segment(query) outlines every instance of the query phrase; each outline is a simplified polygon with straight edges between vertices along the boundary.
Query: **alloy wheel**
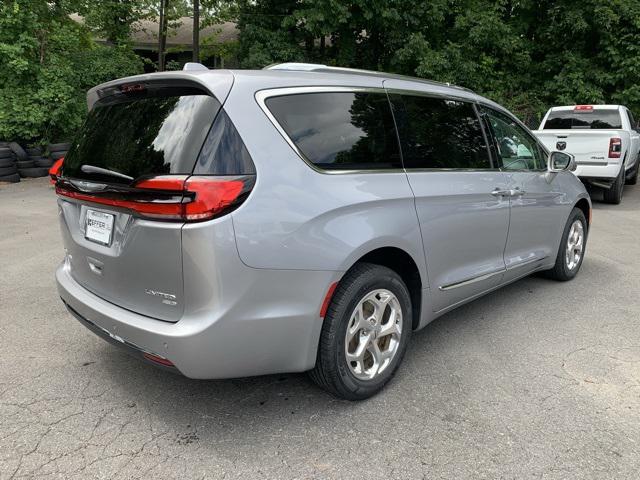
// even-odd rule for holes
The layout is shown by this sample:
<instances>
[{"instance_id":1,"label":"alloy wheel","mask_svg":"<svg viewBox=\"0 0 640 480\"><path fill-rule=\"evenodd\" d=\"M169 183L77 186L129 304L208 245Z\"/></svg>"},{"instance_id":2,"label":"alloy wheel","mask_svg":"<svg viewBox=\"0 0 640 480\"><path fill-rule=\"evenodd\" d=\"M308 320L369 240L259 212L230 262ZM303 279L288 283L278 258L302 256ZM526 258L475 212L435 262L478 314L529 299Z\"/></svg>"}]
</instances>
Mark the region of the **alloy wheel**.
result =
<instances>
[{"instance_id":1,"label":"alloy wheel","mask_svg":"<svg viewBox=\"0 0 640 480\"><path fill-rule=\"evenodd\" d=\"M350 318L345 335L345 353L347 363L352 374L360 380L372 380L386 370L392 362L399 347L403 324L402 310L398 299L391 291L384 289L378 289L368 293L358 302Z\"/></svg>"},{"instance_id":2,"label":"alloy wheel","mask_svg":"<svg viewBox=\"0 0 640 480\"><path fill-rule=\"evenodd\" d=\"M572 224L568 235L566 252L565 256L566 264L569 270L573 270L577 267L581 260L584 248L584 228L582 222L579 220L575 220Z\"/></svg>"}]
</instances>

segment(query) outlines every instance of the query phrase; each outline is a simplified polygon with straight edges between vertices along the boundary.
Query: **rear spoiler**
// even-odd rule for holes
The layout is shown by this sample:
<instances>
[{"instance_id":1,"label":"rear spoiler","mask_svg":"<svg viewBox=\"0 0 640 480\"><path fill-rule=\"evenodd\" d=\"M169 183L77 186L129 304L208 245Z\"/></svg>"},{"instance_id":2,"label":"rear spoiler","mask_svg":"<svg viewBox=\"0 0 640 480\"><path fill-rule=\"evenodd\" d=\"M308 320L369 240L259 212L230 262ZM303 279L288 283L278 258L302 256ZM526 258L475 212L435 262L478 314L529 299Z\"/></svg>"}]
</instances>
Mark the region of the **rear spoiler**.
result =
<instances>
[{"instance_id":1,"label":"rear spoiler","mask_svg":"<svg viewBox=\"0 0 640 480\"><path fill-rule=\"evenodd\" d=\"M87 107L90 112L95 104L101 99L112 95L120 91L122 86L129 85L138 85L152 83L156 84L160 83L184 85L189 83L204 90L215 97L223 105L233 85L234 75L228 70L189 70L185 71L178 71L154 73L132 76L119 79L104 83L90 89L87 93Z\"/></svg>"}]
</instances>

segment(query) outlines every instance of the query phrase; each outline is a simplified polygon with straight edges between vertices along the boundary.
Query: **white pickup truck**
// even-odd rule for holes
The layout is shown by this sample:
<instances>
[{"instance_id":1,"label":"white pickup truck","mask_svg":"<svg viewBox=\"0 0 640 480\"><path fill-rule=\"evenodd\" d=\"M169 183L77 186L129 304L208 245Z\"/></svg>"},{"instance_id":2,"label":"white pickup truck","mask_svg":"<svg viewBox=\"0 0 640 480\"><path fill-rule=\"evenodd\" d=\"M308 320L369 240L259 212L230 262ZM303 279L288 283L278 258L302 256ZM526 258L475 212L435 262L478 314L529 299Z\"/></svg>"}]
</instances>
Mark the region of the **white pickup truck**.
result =
<instances>
[{"instance_id":1,"label":"white pickup truck","mask_svg":"<svg viewBox=\"0 0 640 480\"><path fill-rule=\"evenodd\" d=\"M635 184L638 179L640 143L640 131L628 107L617 105L576 105L552 107L545 115L538 130L533 132L550 151L559 150L575 155L577 167L575 174L584 182L604 189L604 201L617 204L621 201L624 184Z\"/></svg>"}]
</instances>

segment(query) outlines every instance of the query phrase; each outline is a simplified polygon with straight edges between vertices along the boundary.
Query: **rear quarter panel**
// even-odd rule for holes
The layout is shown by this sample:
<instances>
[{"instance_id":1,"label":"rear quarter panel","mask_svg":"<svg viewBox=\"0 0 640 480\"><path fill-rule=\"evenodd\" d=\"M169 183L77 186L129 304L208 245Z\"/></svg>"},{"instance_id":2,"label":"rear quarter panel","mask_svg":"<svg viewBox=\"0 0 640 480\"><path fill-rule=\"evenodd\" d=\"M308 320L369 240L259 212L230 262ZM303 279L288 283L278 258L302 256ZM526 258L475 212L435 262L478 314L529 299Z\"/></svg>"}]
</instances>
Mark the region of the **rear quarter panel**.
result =
<instances>
[{"instance_id":1,"label":"rear quarter panel","mask_svg":"<svg viewBox=\"0 0 640 480\"><path fill-rule=\"evenodd\" d=\"M232 215L239 254L245 264L254 268L346 271L359 258L374 249L389 246L401 248L411 255L418 266L425 288L427 284L426 270L421 237L414 205L414 200L406 175L402 172L376 173L320 173L305 163L283 138L259 106L254 96L256 89L248 77L237 79L224 107L241 135L256 165L257 181L249 199ZM381 80L366 79L372 86L381 87ZM337 82L328 78L325 86ZM282 86L274 83L273 88Z\"/></svg>"}]
</instances>

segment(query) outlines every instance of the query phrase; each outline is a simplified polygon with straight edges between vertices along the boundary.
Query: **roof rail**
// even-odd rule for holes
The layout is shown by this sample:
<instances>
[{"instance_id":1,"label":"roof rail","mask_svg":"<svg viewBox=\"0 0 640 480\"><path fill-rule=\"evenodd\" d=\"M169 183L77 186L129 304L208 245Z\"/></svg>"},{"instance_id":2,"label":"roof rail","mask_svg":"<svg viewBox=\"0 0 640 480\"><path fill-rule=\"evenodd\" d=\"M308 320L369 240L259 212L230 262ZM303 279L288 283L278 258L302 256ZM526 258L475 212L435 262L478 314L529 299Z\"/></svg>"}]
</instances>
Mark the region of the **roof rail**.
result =
<instances>
[{"instance_id":1,"label":"roof rail","mask_svg":"<svg viewBox=\"0 0 640 480\"><path fill-rule=\"evenodd\" d=\"M329 66L322 64L288 62L286 63L272 64L263 68L263 70L303 71L340 73L357 75L378 76L393 79L412 81L434 85L445 86L473 93L470 89L448 83L444 83L416 77L402 75L362 69Z\"/></svg>"}]
</instances>

